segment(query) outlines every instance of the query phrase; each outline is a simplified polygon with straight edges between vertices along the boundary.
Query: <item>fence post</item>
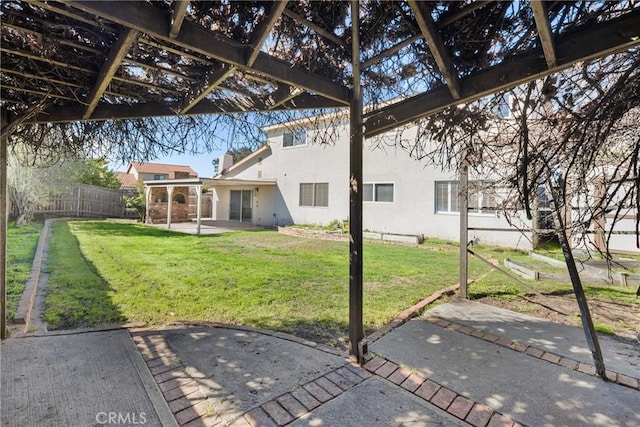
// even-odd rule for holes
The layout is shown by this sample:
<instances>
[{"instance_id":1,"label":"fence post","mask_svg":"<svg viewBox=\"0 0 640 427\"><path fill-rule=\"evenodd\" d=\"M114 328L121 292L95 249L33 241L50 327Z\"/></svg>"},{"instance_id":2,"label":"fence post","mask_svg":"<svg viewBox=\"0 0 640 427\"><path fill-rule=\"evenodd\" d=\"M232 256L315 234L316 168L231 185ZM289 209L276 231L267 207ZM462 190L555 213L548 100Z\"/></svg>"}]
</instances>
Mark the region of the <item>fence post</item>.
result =
<instances>
[{"instance_id":1,"label":"fence post","mask_svg":"<svg viewBox=\"0 0 640 427\"><path fill-rule=\"evenodd\" d=\"M80 186L76 185L74 193L75 192L77 192L76 197L77 198L76 217L80 217L80 211L81 199Z\"/></svg>"}]
</instances>

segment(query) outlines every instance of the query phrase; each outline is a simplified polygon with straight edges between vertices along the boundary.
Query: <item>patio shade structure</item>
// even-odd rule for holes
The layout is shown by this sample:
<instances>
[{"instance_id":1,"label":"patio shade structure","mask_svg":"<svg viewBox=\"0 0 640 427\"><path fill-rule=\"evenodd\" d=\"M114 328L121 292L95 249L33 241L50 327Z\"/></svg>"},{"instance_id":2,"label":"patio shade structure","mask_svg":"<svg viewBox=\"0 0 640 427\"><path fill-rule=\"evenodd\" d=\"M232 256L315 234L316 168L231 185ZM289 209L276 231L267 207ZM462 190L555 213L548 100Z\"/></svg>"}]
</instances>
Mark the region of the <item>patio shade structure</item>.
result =
<instances>
[{"instance_id":1,"label":"patio shade structure","mask_svg":"<svg viewBox=\"0 0 640 427\"><path fill-rule=\"evenodd\" d=\"M174 188L181 187L195 188L197 197L196 204L197 235L200 235L201 229L201 199L203 182L199 179L195 179L192 178L188 179L160 180L145 181L143 182L145 194L145 199L146 211L145 218L149 218L149 206L151 202L151 189L159 187L167 190L168 197L167 200L167 205L166 224L168 229L171 229L172 217L172 210L173 200L172 196Z\"/></svg>"},{"instance_id":2,"label":"patio shade structure","mask_svg":"<svg viewBox=\"0 0 640 427\"><path fill-rule=\"evenodd\" d=\"M215 115L243 112L350 108L351 132L351 164L350 325L351 355L358 357L363 334L362 315L362 140L458 104L469 102L567 68L576 63L635 48L640 44L640 4L632 1L609 2L509 1L424 2L420 1L282 2L130 1L4 1L0 4L2 44L0 61L2 125L2 173L6 173L7 138L19 125L87 121L123 120L150 117L206 114ZM4 338L5 301L6 225L3 215L0 243L0 260L2 264L2 333ZM6 207L6 180L2 181L0 203ZM362 105L372 106L364 115Z\"/></svg>"}]
</instances>

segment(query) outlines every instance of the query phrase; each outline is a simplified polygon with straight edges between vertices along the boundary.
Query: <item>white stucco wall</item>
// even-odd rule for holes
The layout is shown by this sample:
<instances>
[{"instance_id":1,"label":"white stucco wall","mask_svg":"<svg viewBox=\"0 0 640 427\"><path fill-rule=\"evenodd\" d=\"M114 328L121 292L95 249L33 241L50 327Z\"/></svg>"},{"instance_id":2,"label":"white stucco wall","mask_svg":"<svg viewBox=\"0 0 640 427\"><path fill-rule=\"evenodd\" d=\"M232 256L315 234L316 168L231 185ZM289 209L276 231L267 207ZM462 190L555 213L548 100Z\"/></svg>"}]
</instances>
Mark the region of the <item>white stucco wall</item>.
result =
<instances>
[{"instance_id":1,"label":"white stucco wall","mask_svg":"<svg viewBox=\"0 0 640 427\"><path fill-rule=\"evenodd\" d=\"M276 213L275 223L279 225L300 224L327 224L333 220L346 220L349 215L349 134L347 125L343 123L336 132L339 136L334 144L322 145L314 141L317 132L326 132L325 129L307 130L307 144L302 146L282 147L284 128L270 130L268 134L271 153L256 159L245 166L231 170L225 177L248 180L276 180L278 185L273 190L272 202L256 209L263 209L254 217L267 217ZM459 213L435 213L435 181L458 181L457 174L432 166L425 166L425 162L413 159L403 149L393 146L374 148L377 140L365 141L363 167L364 183L394 183L394 202L363 202L363 228L370 231L402 234L421 235L451 240L459 240ZM531 241L518 232L480 231L469 231L469 240L478 237L482 243L502 245L527 249L531 247ZM299 206L300 183L329 183L329 207L313 207ZM495 214L469 214L469 227L496 228L509 228L507 221ZM217 215L228 214L228 192L217 190ZM403 133L404 138L412 138L412 128ZM520 226L526 226L529 221L521 221ZM262 203L263 195L258 200Z\"/></svg>"}]
</instances>

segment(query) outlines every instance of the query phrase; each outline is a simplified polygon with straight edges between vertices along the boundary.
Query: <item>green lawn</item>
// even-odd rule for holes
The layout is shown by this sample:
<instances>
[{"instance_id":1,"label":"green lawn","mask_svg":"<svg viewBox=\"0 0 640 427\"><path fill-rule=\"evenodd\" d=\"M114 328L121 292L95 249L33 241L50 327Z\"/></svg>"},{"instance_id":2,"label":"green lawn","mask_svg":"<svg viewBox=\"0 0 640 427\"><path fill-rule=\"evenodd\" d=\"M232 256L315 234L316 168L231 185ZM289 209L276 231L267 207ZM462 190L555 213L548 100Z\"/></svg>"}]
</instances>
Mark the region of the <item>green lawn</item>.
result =
<instances>
[{"instance_id":1,"label":"green lawn","mask_svg":"<svg viewBox=\"0 0 640 427\"><path fill-rule=\"evenodd\" d=\"M45 317L51 328L65 328L128 321L142 321L154 326L181 320L235 323L289 332L330 343L346 334L348 322L348 243L287 236L271 231L240 232L208 236L184 235L137 224L106 221L81 221L55 223L50 248L50 278ZM435 291L458 282L457 250L429 250L425 248L366 242L364 249L364 318L367 329L376 328L386 323L403 310ZM472 259L469 272L475 277L487 271L488 267Z\"/></svg>"},{"instance_id":2,"label":"green lawn","mask_svg":"<svg viewBox=\"0 0 640 427\"><path fill-rule=\"evenodd\" d=\"M493 271L481 277L469 287L469 295L471 299L486 296L491 296L508 300L516 299L527 292L532 291L554 295L573 294L573 288L570 282L544 281L531 281L524 279L519 280L528 286L523 286L512 279L497 271ZM638 301L635 294L637 288L633 286L624 287L620 286L596 285L583 281L583 288L588 299L616 302L626 304L637 305ZM498 260L504 270L504 258L520 261L532 265L536 268L547 273L566 272L566 267L558 267L535 261L525 252L516 252L501 248L482 246L473 250L484 258L492 257ZM537 251L549 256L550 251Z\"/></svg>"},{"instance_id":3,"label":"green lawn","mask_svg":"<svg viewBox=\"0 0 640 427\"><path fill-rule=\"evenodd\" d=\"M34 222L17 228L13 223L9 223L7 241L7 321L12 322L18 305L31 271L32 263L43 224L40 222Z\"/></svg>"}]
</instances>

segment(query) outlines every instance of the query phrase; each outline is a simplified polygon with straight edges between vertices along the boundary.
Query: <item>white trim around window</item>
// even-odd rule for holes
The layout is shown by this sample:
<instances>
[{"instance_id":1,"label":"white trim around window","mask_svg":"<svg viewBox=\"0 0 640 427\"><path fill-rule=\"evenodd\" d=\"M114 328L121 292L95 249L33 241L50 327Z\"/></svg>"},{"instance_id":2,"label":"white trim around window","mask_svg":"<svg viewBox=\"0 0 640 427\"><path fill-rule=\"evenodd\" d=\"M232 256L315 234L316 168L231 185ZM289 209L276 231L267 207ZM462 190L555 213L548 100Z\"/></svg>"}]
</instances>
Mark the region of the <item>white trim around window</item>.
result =
<instances>
[{"instance_id":1,"label":"white trim around window","mask_svg":"<svg viewBox=\"0 0 640 427\"><path fill-rule=\"evenodd\" d=\"M468 210L469 214L487 214L494 215L497 209L496 204L496 189L493 182L489 181L469 181L468 204ZM435 213L454 213L458 214L460 212L459 199L459 181L435 181Z\"/></svg>"},{"instance_id":2,"label":"white trim around window","mask_svg":"<svg viewBox=\"0 0 640 427\"><path fill-rule=\"evenodd\" d=\"M393 203L395 200L395 183L386 182L384 183L363 183L363 202L382 203Z\"/></svg>"},{"instance_id":3,"label":"white trim around window","mask_svg":"<svg viewBox=\"0 0 640 427\"><path fill-rule=\"evenodd\" d=\"M289 130L284 132L282 138L282 148L289 148L302 147L307 145L307 133L306 129L297 129L295 130Z\"/></svg>"},{"instance_id":4,"label":"white trim around window","mask_svg":"<svg viewBox=\"0 0 640 427\"><path fill-rule=\"evenodd\" d=\"M300 183L299 188L299 207L328 207L329 191L329 183Z\"/></svg>"},{"instance_id":5,"label":"white trim around window","mask_svg":"<svg viewBox=\"0 0 640 427\"><path fill-rule=\"evenodd\" d=\"M435 181L435 213L459 213L458 188L458 181Z\"/></svg>"}]
</instances>

